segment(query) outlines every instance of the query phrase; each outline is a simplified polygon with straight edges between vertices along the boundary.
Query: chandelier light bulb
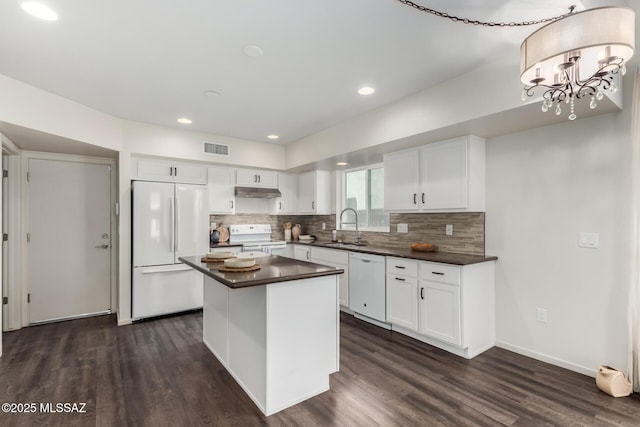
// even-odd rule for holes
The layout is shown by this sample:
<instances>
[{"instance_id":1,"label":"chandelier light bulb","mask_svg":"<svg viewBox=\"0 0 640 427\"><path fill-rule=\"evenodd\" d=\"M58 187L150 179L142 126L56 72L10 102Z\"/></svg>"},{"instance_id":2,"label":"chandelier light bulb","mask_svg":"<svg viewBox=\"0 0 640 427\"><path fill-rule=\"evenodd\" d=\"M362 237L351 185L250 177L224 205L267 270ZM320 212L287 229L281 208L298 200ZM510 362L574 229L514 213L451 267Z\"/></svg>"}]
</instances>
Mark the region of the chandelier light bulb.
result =
<instances>
[{"instance_id":1,"label":"chandelier light bulb","mask_svg":"<svg viewBox=\"0 0 640 427\"><path fill-rule=\"evenodd\" d=\"M598 90L595 96L596 100L601 101L604 97L604 93L600 90Z\"/></svg>"},{"instance_id":2,"label":"chandelier light bulb","mask_svg":"<svg viewBox=\"0 0 640 427\"><path fill-rule=\"evenodd\" d=\"M595 97L591 97L591 100L589 105L591 109L595 109L597 106L596 100Z\"/></svg>"}]
</instances>

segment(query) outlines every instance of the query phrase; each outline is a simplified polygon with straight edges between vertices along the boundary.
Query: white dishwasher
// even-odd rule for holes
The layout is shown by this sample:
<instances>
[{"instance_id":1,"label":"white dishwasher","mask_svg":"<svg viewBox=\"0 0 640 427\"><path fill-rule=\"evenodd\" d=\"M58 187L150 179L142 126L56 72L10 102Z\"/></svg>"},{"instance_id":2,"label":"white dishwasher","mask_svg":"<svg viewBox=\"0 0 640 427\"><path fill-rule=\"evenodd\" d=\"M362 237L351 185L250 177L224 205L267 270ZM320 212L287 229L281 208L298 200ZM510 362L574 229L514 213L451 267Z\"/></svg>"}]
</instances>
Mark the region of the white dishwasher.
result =
<instances>
[{"instance_id":1,"label":"white dishwasher","mask_svg":"<svg viewBox=\"0 0 640 427\"><path fill-rule=\"evenodd\" d=\"M355 312L382 322L386 322L386 275L385 258L384 256L353 252L349 252L349 308Z\"/></svg>"}]
</instances>

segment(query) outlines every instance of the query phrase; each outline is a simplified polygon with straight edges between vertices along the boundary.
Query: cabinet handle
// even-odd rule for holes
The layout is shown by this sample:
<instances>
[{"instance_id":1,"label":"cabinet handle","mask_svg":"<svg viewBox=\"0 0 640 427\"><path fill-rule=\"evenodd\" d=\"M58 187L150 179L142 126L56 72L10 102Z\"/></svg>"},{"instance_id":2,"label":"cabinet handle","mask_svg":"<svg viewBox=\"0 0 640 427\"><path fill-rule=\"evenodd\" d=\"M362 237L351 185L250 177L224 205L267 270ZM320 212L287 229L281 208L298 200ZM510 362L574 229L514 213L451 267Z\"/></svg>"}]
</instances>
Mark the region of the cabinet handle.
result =
<instances>
[{"instance_id":1,"label":"cabinet handle","mask_svg":"<svg viewBox=\"0 0 640 427\"><path fill-rule=\"evenodd\" d=\"M232 199L230 202L230 207L233 208L234 208L234 202Z\"/></svg>"},{"instance_id":2,"label":"cabinet handle","mask_svg":"<svg viewBox=\"0 0 640 427\"><path fill-rule=\"evenodd\" d=\"M413 200L414 204L417 204L417 193L413 193Z\"/></svg>"},{"instance_id":3,"label":"cabinet handle","mask_svg":"<svg viewBox=\"0 0 640 427\"><path fill-rule=\"evenodd\" d=\"M316 209L315 208L315 203L313 200L311 206L312 204L312 210Z\"/></svg>"},{"instance_id":4,"label":"cabinet handle","mask_svg":"<svg viewBox=\"0 0 640 427\"><path fill-rule=\"evenodd\" d=\"M421 196L422 200L422 203L425 204L425 193L422 193L422 198Z\"/></svg>"},{"instance_id":5,"label":"cabinet handle","mask_svg":"<svg viewBox=\"0 0 640 427\"><path fill-rule=\"evenodd\" d=\"M395 268L402 269L406 269L406 267L404 266L400 266L396 265Z\"/></svg>"},{"instance_id":6,"label":"cabinet handle","mask_svg":"<svg viewBox=\"0 0 640 427\"><path fill-rule=\"evenodd\" d=\"M258 183L262 182L261 181L261 176L259 175L257 175L258 179Z\"/></svg>"},{"instance_id":7,"label":"cabinet handle","mask_svg":"<svg viewBox=\"0 0 640 427\"><path fill-rule=\"evenodd\" d=\"M401 278L395 277L395 280L404 282L405 281L407 280L403 278Z\"/></svg>"},{"instance_id":8,"label":"cabinet handle","mask_svg":"<svg viewBox=\"0 0 640 427\"><path fill-rule=\"evenodd\" d=\"M423 301L425 299L424 294L424 289L425 288L421 287L420 292L420 296Z\"/></svg>"},{"instance_id":9,"label":"cabinet handle","mask_svg":"<svg viewBox=\"0 0 640 427\"><path fill-rule=\"evenodd\" d=\"M370 260L362 259L360 260L364 263L370 263L371 261Z\"/></svg>"},{"instance_id":10,"label":"cabinet handle","mask_svg":"<svg viewBox=\"0 0 640 427\"><path fill-rule=\"evenodd\" d=\"M306 255L307 260L310 260L310 251L308 251L307 250Z\"/></svg>"},{"instance_id":11,"label":"cabinet handle","mask_svg":"<svg viewBox=\"0 0 640 427\"><path fill-rule=\"evenodd\" d=\"M173 169L175 168L171 167L170 168L170 176L173 176Z\"/></svg>"},{"instance_id":12,"label":"cabinet handle","mask_svg":"<svg viewBox=\"0 0 640 427\"><path fill-rule=\"evenodd\" d=\"M175 176L179 175L177 173L177 167L174 167L174 176Z\"/></svg>"},{"instance_id":13,"label":"cabinet handle","mask_svg":"<svg viewBox=\"0 0 640 427\"><path fill-rule=\"evenodd\" d=\"M282 202L279 202L279 210L282 210Z\"/></svg>"},{"instance_id":14,"label":"cabinet handle","mask_svg":"<svg viewBox=\"0 0 640 427\"><path fill-rule=\"evenodd\" d=\"M256 183L257 183L257 175L254 175L254 179L253 182Z\"/></svg>"},{"instance_id":15,"label":"cabinet handle","mask_svg":"<svg viewBox=\"0 0 640 427\"><path fill-rule=\"evenodd\" d=\"M432 271L432 274L437 275L443 276L445 274L442 272L436 272Z\"/></svg>"}]
</instances>

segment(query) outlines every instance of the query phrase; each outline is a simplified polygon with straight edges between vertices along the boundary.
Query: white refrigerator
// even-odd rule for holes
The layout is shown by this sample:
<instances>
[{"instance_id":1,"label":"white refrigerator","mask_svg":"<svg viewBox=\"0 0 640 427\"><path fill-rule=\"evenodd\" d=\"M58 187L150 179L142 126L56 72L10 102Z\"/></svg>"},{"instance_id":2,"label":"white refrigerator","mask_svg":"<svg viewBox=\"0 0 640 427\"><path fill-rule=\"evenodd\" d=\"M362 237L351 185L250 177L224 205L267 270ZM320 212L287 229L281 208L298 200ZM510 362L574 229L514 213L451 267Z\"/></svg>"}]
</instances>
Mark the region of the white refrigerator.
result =
<instances>
[{"instance_id":1,"label":"white refrigerator","mask_svg":"<svg viewBox=\"0 0 640 427\"><path fill-rule=\"evenodd\" d=\"M133 256L132 275L132 316L133 320L200 308L203 304L203 275L182 263L177 259L182 256L200 256L207 253L209 244L207 190L207 186L156 182L134 181L132 185L133 230L132 235Z\"/></svg>"}]
</instances>

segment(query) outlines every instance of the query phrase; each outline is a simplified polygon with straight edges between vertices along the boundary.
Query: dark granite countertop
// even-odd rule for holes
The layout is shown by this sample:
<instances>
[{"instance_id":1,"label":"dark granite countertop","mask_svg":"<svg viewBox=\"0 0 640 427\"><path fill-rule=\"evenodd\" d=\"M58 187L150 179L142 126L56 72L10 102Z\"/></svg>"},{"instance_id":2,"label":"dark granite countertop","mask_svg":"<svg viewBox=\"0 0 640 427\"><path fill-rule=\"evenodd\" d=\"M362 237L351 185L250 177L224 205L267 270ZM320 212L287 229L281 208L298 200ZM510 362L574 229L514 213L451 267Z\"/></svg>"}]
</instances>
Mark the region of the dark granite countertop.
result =
<instances>
[{"instance_id":1,"label":"dark granite countertop","mask_svg":"<svg viewBox=\"0 0 640 427\"><path fill-rule=\"evenodd\" d=\"M249 272L220 272L217 268L223 263L209 263L201 262L201 257L180 257L179 260L193 268L229 287L234 289L255 286L266 285L279 282L290 281L309 278L341 274L344 270L336 268L278 256L273 255L265 257L261 257L255 260L261 266L260 270Z\"/></svg>"},{"instance_id":2,"label":"dark granite countertop","mask_svg":"<svg viewBox=\"0 0 640 427\"><path fill-rule=\"evenodd\" d=\"M396 249L377 246L357 246L348 245L343 247L331 242L316 241L311 243L305 243L297 241L287 243L299 244L342 250L388 256L433 262L443 263L455 265L467 265L490 261L494 261L499 258L495 256L485 256L436 251L434 252L423 252L413 251L410 247L406 249Z\"/></svg>"}]
</instances>

